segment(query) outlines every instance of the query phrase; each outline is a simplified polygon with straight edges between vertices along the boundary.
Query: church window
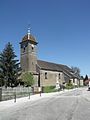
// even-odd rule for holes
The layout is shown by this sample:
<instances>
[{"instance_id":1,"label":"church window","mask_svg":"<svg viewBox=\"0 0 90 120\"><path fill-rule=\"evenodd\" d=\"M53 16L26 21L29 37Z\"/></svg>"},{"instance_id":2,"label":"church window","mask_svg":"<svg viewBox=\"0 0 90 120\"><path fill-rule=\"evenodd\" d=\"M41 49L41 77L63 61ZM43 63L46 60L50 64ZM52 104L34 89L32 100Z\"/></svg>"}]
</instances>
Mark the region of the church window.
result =
<instances>
[{"instance_id":1,"label":"church window","mask_svg":"<svg viewBox=\"0 0 90 120\"><path fill-rule=\"evenodd\" d=\"M26 47L24 45L23 50L24 53L26 48Z\"/></svg>"},{"instance_id":2,"label":"church window","mask_svg":"<svg viewBox=\"0 0 90 120\"><path fill-rule=\"evenodd\" d=\"M33 46L32 48L32 52L34 50Z\"/></svg>"},{"instance_id":3,"label":"church window","mask_svg":"<svg viewBox=\"0 0 90 120\"><path fill-rule=\"evenodd\" d=\"M60 72L58 76L59 78L60 80Z\"/></svg>"},{"instance_id":4,"label":"church window","mask_svg":"<svg viewBox=\"0 0 90 120\"><path fill-rule=\"evenodd\" d=\"M47 79L47 72L45 72L45 79Z\"/></svg>"},{"instance_id":5,"label":"church window","mask_svg":"<svg viewBox=\"0 0 90 120\"><path fill-rule=\"evenodd\" d=\"M32 51L34 51L34 45L32 43L31 46Z\"/></svg>"}]
</instances>

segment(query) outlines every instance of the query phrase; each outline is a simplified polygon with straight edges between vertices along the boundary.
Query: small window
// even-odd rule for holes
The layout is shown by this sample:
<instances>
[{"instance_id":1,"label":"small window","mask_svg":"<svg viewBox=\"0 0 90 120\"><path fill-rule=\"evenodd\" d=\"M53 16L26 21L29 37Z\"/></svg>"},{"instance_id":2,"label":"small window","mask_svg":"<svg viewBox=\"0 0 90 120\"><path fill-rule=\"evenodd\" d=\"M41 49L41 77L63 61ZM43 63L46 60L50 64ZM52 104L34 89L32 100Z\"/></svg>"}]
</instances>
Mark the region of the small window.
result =
<instances>
[{"instance_id":1,"label":"small window","mask_svg":"<svg viewBox=\"0 0 90 120\"><path fill-rule=\"evenodd\" d=\"M23 50L24 53L26 49L26 48L24 45Z\"/></svg>"},{"instance_id":2,"label":"small window","mask_svg":"<svg viewBox=\"0 0 90 120\"><path fill-rule=\"evenodd\" d=\"M45 79L47 79L47 72L45 72Z\"/></svg>"},{"instance_id":3,"label":"small window","mask_svg":"<svg viewBox=\"0 0 90 120\"><path fill-rule=\"evenodd\" d=\"M34 49L34 47L32 47L32 52Z\"/></svg>"},{"instance_id":4,"label":"small window","mask_svg":"<svg viewBox=\"0 0 90 120\"><path fill-rule=\"evenodd\" d=\"M58 78L60 79L60 74L59 72Z\"/></svg>"}]
</instances>

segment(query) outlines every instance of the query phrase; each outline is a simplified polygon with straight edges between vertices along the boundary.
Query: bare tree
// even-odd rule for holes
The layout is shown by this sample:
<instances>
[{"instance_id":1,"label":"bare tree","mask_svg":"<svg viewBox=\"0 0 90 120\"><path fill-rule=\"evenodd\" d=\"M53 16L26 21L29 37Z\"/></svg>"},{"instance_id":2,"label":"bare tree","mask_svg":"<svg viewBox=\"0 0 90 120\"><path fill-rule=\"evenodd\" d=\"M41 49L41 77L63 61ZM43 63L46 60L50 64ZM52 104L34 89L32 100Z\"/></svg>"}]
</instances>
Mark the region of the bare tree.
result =
<instances>
[{"instance_id":1,"label":"bare tree","mask_svg":"<svg viewBox=\"0 0 90 120\"><path fill-rule=\"evenodd\" d=\"M74 67L72 66L71 68L75 76L80 77L80 69L78 67Z\"/></svg>"}]
</instances>

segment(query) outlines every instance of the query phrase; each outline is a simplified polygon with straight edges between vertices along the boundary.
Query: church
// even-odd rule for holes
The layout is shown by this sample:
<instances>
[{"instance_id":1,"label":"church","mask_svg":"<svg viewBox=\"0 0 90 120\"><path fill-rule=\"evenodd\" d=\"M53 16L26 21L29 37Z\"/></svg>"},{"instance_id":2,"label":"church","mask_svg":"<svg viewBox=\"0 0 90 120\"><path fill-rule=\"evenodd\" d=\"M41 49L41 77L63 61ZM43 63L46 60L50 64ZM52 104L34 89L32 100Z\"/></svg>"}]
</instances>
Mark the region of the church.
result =
<instances>
[{"instance_id":1,"label":"church","mask_svg":"<svg viewBox=\"0 0 90 120\"><path fill-rule=\"evenodd\" d=\"M74 74L72 70L72 69L65 65L61 64L54 63L42 60L38 60L37 55L37 47L38 43L35 38L35 37L31 35L30 30L31 29L28 29L28 33L23 37L20 43L20 61L22 72L31 72L33 74L35 81L35 85L33 86L38 87L51 86L55 86L57 83L63 85L61 84L66 83L70 80L73 82L71 83L76 83L78 82L77 78Z\"/></svg>"}]
</instances>

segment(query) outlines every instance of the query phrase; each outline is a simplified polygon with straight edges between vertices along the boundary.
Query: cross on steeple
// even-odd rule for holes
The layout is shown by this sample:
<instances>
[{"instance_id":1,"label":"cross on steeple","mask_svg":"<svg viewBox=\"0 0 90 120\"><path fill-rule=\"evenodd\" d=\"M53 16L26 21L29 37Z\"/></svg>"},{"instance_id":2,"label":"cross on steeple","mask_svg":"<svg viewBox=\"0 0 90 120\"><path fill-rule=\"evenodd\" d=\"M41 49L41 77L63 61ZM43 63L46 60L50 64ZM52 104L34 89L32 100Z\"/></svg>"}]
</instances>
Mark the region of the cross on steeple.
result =
<instances>
[{"instance_id":1,"label":"cross on steeple","mask_svg":"<svg viewBox=\"0 0 90 120\"><path fill-rule=\"evenodd\" d=\"M28 27L28 39L30 39L31 29L29 24Z\"/></svg>"}]
</instances>

